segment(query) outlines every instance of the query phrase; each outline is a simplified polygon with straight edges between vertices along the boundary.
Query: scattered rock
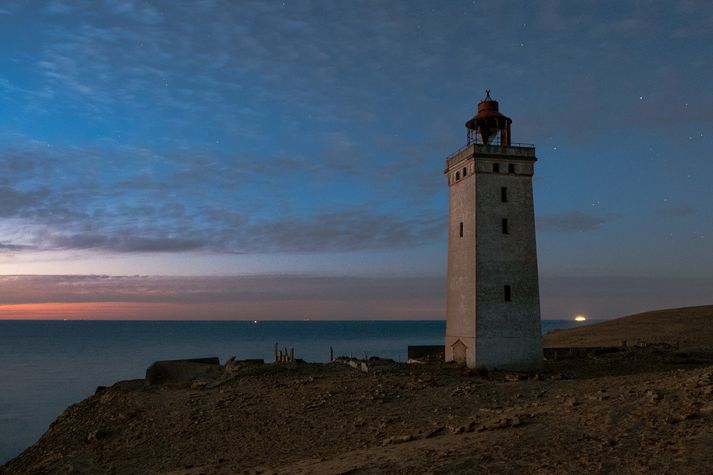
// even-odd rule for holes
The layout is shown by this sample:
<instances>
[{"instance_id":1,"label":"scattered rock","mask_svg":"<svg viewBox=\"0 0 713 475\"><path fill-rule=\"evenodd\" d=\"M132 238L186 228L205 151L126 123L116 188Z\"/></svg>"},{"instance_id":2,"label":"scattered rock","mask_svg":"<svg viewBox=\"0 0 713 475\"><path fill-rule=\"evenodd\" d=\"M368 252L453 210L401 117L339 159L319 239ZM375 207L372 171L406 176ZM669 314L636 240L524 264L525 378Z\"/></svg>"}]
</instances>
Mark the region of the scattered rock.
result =
<instances>
[{"instance_id":1,"label":"scattered rock","mask_svg":"<svg viewBox=\"0 0 713 475\"><path fill-rule=\"evenodd\" d=\"M208 384L208 382L203 380L194 380L191 384L190 388L193 389L201 389L205 388Z\"/></svg>"},{"instance_id":2,"label":"scattered rock","mask_svg":"<svg viewBox=\"0 0 713 475\"><path fill-rule=\"evenodd\" d=\"M446 430L446 426L440 425L434 428L427 433L426 434L424 438L428 439L431 438L435 437L442 434Z\"/></svg>"},{"instance_id":3,"label":"scattered rock","mask_svg":"<svg viewBox=\"0 0 713 475\"><path fill-rule=\"evenodd\" d=\"M100 428L89 432L85 440L90 443L96 442L102 439L106 438L110 435L110 431Z\"/></svg>"},{"instance_id":4,"label":"scattered rock","mask_svg":"<svg viewBox=\"0 0 713 475\"><path fill-rule=\"evenodd\" d=\"M238 378L239 374L232 374L216 380L212 382L207 383L205 387L208 389L213 389L218 387Z\"/></svg>"},{"instance_id":5,"label":"scattered rock","mask_svg":"<svg viewBox=\"0 0 713 475\"><path fill-rule=\"evenodd\" d=\"M473 392L474 388L472 386L466 385L461 385L451 392L450 396L453 397L457 397L470 396Z\"/></svg>"},{"instance_id":6,"label":"scattered rock","mask_svg":"<svg viewBox=\"0 0 713 475\"><path fill-rule=\"evenodd\" d=\"M365 418L361 416L357 416L354 421L352 425L356 428L364 426L366 424L366 420Z\"/></svg>"},{"instance_id":7,"label":"scattered rock","mask_svg":"<svg viewBox=\"0 0 713 475\"><path fill-rule=\"evenodd\" d=\"M657 391L652 389L648 389L645 394L650 402L654 404L656 404L661 401L664 397Z\"/></svg>"},{"instance_id":8,"label":"scattered rock","mask_svg":"<svg viewBox=\"0 0 713 475\"><path fill-rule=\"evenodd\" d=\"M460 425L448 425L447 427L450 432L454 434L459 434L468 432L472 432L478 425L475 420L466 424Z\"/></svg>"},{"instance_id":9,"label":"scattered rock","mask_svg":"<svg viewBox=\"0 0 713 475\"><path fill-rule=\"evenodd\" d=\"M233 356L228 359L224 365L224 372L228 374L232 373L237 372L240 367L240 366L237 362L235 356Z\"/></svg>"},{"instance_id":10,"label":"scattered rock","mask_svg":"<svg viewBox=\"0 0 713 475\"><path fill-rule=\"evenodd\" d=\"M604 389L600 389L597 393L587 396L588 399L592 400L603 401L609 399L610 397L606 390Z\"/></svg>"},{"instance_id":11,"label":"scattered rock","mask_svg":"<svg viewBox=\"0 0 713 475\"><path fill-rule=\"evenodd\" d=\"M687 413L681 418L684 420L690 420L697 419L701 417L701 414L697 411L692 411Z\"/></svg>"},{"instance_id":12,"label":"scattered rock","mask_svg":"<svg viewBox=\"0 0 713 475\"><path fill-rule=\"evenodd\" d=\"M411 434L407 435L399 436L393 436L386 439L382 444L383 446L403 443L411 441L416 440L415 436Z\"/></svg>"},{"instance_id":13,"label":"scattered rock","mask_svg":"<svg viewBox=\"0 0 713 475\"><path fill-rule=\"evenodd\" d=\"M516 421L517 426L521 425L522 423L519 417L512 419L508 417L505 417L485 423L478 427L478 432L484 432L482 431L504 429L515 425L512 424Z\"/></svg>"}]
</instances>

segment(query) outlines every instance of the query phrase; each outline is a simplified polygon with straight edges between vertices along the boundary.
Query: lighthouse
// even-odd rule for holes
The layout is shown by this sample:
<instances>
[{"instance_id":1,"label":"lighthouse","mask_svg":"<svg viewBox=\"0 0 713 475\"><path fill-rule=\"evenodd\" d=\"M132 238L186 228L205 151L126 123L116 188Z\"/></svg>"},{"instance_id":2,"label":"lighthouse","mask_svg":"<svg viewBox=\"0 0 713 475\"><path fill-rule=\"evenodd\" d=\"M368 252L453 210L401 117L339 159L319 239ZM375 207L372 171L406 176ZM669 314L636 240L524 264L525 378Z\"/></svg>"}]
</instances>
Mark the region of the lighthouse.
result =
<instances>
[{"instance_id":1,"label":"lighthouse","mask_svg":"<svg viewBox=\"0 0 713 475\"><path fill-rule=\"evenodd\" d=\"M447 158L445 169L449 190L448 258L445 352L446 361L453 361L472 367L529 371L541 368L543 358L541 340L539 293L532 181L536 159L534 145L511 142L511 119L499 112L499 103L490 97L490 91L486 91L486 97L478 104L476 115L466 122L467 140L465 147Z\"/></svg>"}]
</instances>

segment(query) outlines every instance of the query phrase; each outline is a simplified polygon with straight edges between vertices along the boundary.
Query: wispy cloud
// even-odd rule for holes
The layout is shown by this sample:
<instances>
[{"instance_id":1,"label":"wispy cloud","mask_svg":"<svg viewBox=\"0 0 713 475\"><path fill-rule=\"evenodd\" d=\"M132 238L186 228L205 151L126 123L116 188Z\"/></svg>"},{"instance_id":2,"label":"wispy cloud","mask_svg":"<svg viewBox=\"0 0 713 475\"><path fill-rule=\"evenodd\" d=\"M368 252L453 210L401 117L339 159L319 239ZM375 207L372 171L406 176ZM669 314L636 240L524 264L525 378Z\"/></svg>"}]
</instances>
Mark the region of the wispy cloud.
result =
<instances>
[{"instance_id":1,"label":"wispy cloud","mask_svg":"<svg viewBox=\"0 0 713 475\"><path fill-rule=\"evenodd\" d=\"M0 276L0 318L98 318L239 319L373 319L388 318L411 319L440 319L445 317L445 276L418 277L326 277L300 275L283 275L199 277L75 275L32 276ZM540 278L543 319L568 319L578 313L585 313L591 318L614 318L625 314L667 307L710 304L709 288L713 282L708 278L647 277L634 275L568 276L547 275Z\"/></svg>"},{"instance_id":2,"label":"wispy cloud","mask_svg":"<svg viewBox=\"0 0 713 475\"><path fill-rule=\"evenodd\" d=\"M219 210L212 210L210 229L196 228L174 229L174 236L166 234L171 230L171 226L134 228L128 229L104 229L103 233L93 232L85 233L67 230L44 228L24 238L26 244L7 243L4 248L8 250L30 249L35 250L74 250L89 249L112 252L176 252L200 250L228 253L297 252L320 252L399 248L424 244L444 235L445 223L444 216L425 216L421 218L405 218L392 214L373 214L351 209L339 211L331 211L307 217L294 216L257 222L238 216L226 209L224 218ZM149 208L148 213L152 214L154 210Z\"/></svg>"},{"instance_id":3,"label":"wispy cloud","mask_svg":"<svg viewBox=\"0 0 713 475\"><path fill-rule=\"evenodd\" d=\"M463 122L471 115L484 87L492 87L505 113L514 118L514 140L537 142L541 170L548 165L548 183L573 183L584 178L582 163L599 163L586 180L602 180L602 187L581 186L581 204L607 192L607 170L637 171L626 184L633 197L652 192L671 143L685 142L694 181L711 169L704 159L713 109L709 44L713 7L703 2L655 2L651 9L627 2L611 8L596 4L551 1L488 5L488 14L471 2L326 2L202 1L198 2L55 0L41 3L6 0L2 7L0 39L7 47L0 76L0 219L0 251L7 256L38 250L93 250L108 253L196 253L323 252L399 248L429 244L443 252L448 193L442 172L443 157L464 142ZM592 231L608 226L617 216L584 212L554 213L544 207L538 221L539 229L563 234ZM555 202L556 187L538 190L538 204ZM548 153L561 142L585 144L580 148ZM660 212L662 217L689 213L681 209ZM610 147L587 147L605 137ZM681 200L703 203L687 195Z\"/></svg>"},{"instance_id":4,"label":"wispy cloud","mask_svg":"<svg viewBox=\"0 0 713 475\"><path fill-rule=\"evenodd\" d=\"M4 251L30 250L91 249L112 252L179 252L197 250L234 253L289 251L334 251L393 248L427 243L443 236L445 227L445 213L422 210L419 214L369 210L348 202L319 207L306 214L276 194L271 196L271 202L266 202L255 192L261 188L290 188L283 180L296 173L316 173L316 186L320 186L322 172L305 161L292 157L282 157L252 166L250 161L221 161L204 154L161 154L144 149L93 150L46 148L29 145L18 150L21 143L16 141L15 152L4 155L0 159L14 175L10 184L0 185L0 216L13 223L17 231L8 236L9 223L0 237L5 243ZM83 171L88 160L101 160L101 167L88 174ZM54 169L52 163L64 163L64 176ZM17 155L22 157L23 166L12 165Z\"/></svg>"},{"instance_id":5,"label":"wispy cloud","mask_svg":"<svg viewBox=\"0 0 713 475\"><path fill-rule=\"evenodd\" d=\"M292 4L252 2L203 2L186 6L168 2L122 2L85 5L81 2L53 2L45 8L53 23L48 33L53 38L37 63L45 81L45 90L56 99L83 98L73 103L83 112L102 119L119 107L149 115L156 108L176 111L218 126L225 124L244 124L260 115L258 111L274 102L285 103L286 119L299 119L306 116L339 123L374 116L375 99L361 87L370 82L388 80L391 73L378 66L403 55L413 58L408 69L432 67L437 52L409 51L401 42L407 28L407 5L392 4L373 8L369 6L309 3ZM365 50L359 39L364 33L366 29L379 49ZM332 24L334 41L328 41L322 32L324 24ZM349 102L348 108L330 101L341 96ZM342 21L355 15L364 18L358 24ZM186 125L185 116L178 115L173 118L178 126ZM351 76L361 81L343 80Z\"/></svg>"},{"instance_id":6,"label":"wispy cloud","mask_svg":"<svg viewBox=\"0 0 713 475\"><path fill-rule=\"evenodd\" d=\"M347 299L355 302L365 298L372 299L439 298L445 284L443 277L326 277L295 275L231 276L220 277L140 276L72 275L34 276L0 276L0 301L9 304L56 302L132 301L162 303L178 303L221 302L237 300L263 301L278 300Z\"/></svg>"},{"instance_id":7,"label":"wispy cloud","mask_svg":"<svg viewBox=\"0 0 713 475\"><path fill-rule=\"evenodd\" d=\"M0 242L0 253L4 251L16 252L17 251L27 250L30 246L15 245L17 244L11 244L4 242Z\"/></svg>"},{"instance_id":8,"label":"wispy cloud","mask_svg":"<svg viewBox=\"0 0 713 475\"><path fill-rule=\"evenodd\" d=\"M44 190L32 191L21 191L8 186L0 186L0 217L14 216L20 213L27 209L35 207L41 203L48 193Z\"/></svg>"},{"instance_id":9,"label":"wispy cloud","mask_svg":"<svg viewBox=\"0 0 713 475\"><path fill-rule=\"evenodd\" d=\"M697 213L697 208L690 206L671 206L673 207L658 208L657 213L664 216L675 217L679 217L688 216Z\"/></svg>"},{"instance_id":10,"label":"wispy cloud","mask_svg":"<svg viewBox=\"0 0 713 475\"><path fill-rule=\"evenodd\" d=\"M288 319L303 318L324 319L367 319L398 318L405 319L442 319L444 279L439 277L405 278L392 278L320 277L277 275L226 277L193 277L107 276L87 275L83 276L0 276L0 318L53 318L57 317L82 318L86 313L90 317L127 318ZM92 304L88 309L81 304Z\"/></svg>"}]
</instances>

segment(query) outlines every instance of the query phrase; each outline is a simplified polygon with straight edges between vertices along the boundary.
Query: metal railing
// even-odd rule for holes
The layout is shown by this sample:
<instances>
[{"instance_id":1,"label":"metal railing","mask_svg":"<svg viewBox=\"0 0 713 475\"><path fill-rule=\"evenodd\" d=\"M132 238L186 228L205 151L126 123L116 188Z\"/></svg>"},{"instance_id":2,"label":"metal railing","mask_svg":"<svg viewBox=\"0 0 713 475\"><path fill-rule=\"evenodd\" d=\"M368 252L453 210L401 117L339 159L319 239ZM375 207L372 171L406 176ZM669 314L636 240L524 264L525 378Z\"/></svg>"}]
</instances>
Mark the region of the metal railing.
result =
<instances>
[{"instance_id":1,"label":"metal railing","mask_svg":"<svg viewBox=\"0 0 713 475\"><path fill-rule=\"evenodd\" d=\"M512 142L509 144L502 144L500 133L491 139L488 143L484 143L481 138L479 134L475 134L471 135L469 134L467 138L467 145L476 144L482 145L503 146L515 147L534 148L535 146L534 144L526 143L518 143Z\"/></svg>"},{"instance_id":2,"label":"metal railing","mask_svg":"<svg viewBox=\"0 0 713 475\"><path fill-rule=\"evenodd\" d=\"M447 156L445 160L449 160L463 151L473 145L483 145L501 147L531 148L535 148L535 145L531 143L510 143L509 145L505 145L501 144L499 140L491 142L485 145L481 140L467 142L467 144L456 151Z\"/></svg>"}]
</instances>

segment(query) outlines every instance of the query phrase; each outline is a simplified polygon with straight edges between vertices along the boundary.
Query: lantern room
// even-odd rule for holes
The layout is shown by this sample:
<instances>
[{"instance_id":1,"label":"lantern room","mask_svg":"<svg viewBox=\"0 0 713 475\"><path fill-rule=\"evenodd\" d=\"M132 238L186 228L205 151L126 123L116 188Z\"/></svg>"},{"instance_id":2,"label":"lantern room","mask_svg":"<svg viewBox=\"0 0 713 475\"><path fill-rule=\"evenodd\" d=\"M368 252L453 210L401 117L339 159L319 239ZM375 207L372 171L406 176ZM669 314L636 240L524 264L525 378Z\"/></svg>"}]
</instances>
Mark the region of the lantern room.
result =
<instances>
[{"instance_id":1,"label":"lantern room","mask_svg":"<svg viewBox=\"0 0 713 475\"><path fill-rule=\"evenodd\" d=\"M490 90L486 90L486 97L477 105L477 114L472 118L466 122L468 144L477 143L482 144L511 146L511 126L512 120L508 117L499 112L499 105L497 101L492 99L490 95Z\"/></svg>"}]
</instances>

